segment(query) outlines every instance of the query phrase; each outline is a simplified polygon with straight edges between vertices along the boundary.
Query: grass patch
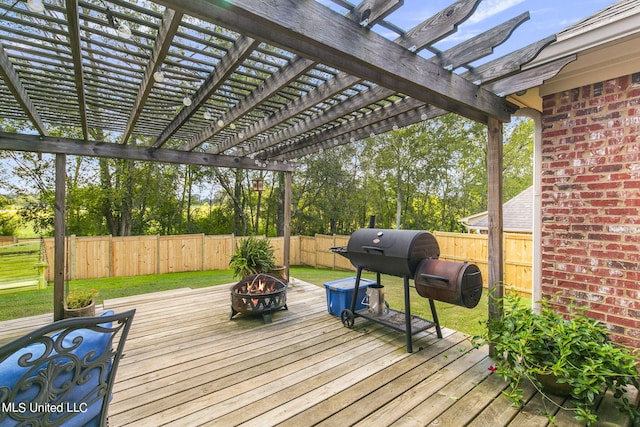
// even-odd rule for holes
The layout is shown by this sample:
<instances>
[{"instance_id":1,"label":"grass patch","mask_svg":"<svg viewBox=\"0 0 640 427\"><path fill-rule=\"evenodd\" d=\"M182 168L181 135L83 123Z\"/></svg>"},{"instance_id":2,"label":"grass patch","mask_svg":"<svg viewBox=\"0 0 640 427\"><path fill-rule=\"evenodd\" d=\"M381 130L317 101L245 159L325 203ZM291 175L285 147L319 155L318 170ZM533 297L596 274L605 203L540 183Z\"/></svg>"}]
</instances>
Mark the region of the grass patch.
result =
<instances>
[{"instance_id":1,"label":"grass patch","mask_svg":"<svg viewBox=\"0 0 640 427\"><path fill-rule=\"evenodd\" d=\"M0 284L10 284L18 282L33 281L37 282L39 275L36 266L40 259L40 254L41 246L39 242L28 242L2 246L0 246Z\"/></svg>"},{"instance_id":2,"label":"grass patch","mask_svg":"<svg viewBox=\"0 0 640 427\"><path fill-rule=\"evenodd\" d=\"M234 281L230 270L217 270L213 271L206 271L162 274L156 275L127 276L69 281L69 289L97 289L99 293L96 298L96 304L102 304L104 300L153 292L182 288L200 288L215 285L230 283ZM5 320L53 312L53 283L49 282L48 288L44 290L24 291L4 294L0 295L0 320Z\"/></svg>"},{"instance_id":3,"label":"grass patch","mask_svg":"<svg viewBox=\"0 0 640 427\"><path fill-rule=\"evenodd\" d=\"M98 290L97 304L101 304L103 300L180 288L199 288L236 282L230 270L207 271L120 277L69 281L69 288L88 289L93 288ZM52 312L53 284L49 283L47 290L17 292L0 295L0 320L5 320ZM487 319L487 296L485 290L479 304L473 310L436 301L436 310L442 326L473 335L479 334L482 329L481 323ZM355 272L318 269L307 267L292 267L290 273L292 277L314 284L320 287L326 282L355 276ZM385 298L393 309L404 311L403 280L400 278L383 275L381 281L385 288ZM429 320L432 319L427 299L420 297L415 290L411 287L411 313ZM375 280L375 274L365 273L362 277Z\"/></svg>"}]
</instances>

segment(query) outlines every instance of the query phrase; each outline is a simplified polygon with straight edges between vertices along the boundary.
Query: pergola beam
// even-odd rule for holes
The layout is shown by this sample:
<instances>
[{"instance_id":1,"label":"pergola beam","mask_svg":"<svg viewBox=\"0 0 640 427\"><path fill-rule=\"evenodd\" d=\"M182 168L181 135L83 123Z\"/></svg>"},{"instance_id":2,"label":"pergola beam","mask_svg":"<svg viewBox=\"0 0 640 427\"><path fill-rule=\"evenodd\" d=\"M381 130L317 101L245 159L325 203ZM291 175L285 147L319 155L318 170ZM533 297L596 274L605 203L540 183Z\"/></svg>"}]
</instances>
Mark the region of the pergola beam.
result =
<instances>
[{"instance_id":1,"label":"pergola beam","mask_svg":"<svg viewBox=\"0 0 640 427\"><path fill-rule=\"evenodd\" d=\"M202 85L195 93L192 100L192 105L183 107L152 145L155 148L162 146L178 129L186 123L189 119L209 98L220 86L224 84L231 75L253 51L261 43L249 37L240 36L236 42L223 57ZM207 135L215 130L215 124L211 124L203 131L198 134L195 139L200 140L199 135L203 134ZM188 147L182 148L186 151L190 151L195 148L207 138L203 138L198 144L189 143Z\"/></svg>"},{"instance_id":2,"label":"pergola beam","mask_svg":"<svg viewBox=\"0 0 640 427\"><path fill-rule=\"evenodd\" d=\"M88 123L87 116L87 105L85 95L84 73L82 61L82 50L80 34L80 26L78 14L78 6L76 0L67 0L66 3L68 29L69 31L69 40L74 66L74 77L78 102L78 107L82 131L83 136L85 140L89 139Z\"/></svg>"},{"instance_id":3,"label":"pergola beam","mask_svg":"<svg viewBox=\"0 0 640 427\"><path fill-rule=\"evenodd\" d=\"M224 124L235 121L242 115L266 101L300 75L317 65L314 61L297 56L289 60L289 66L272 75L262 86L221 118ZM314 98L303 96L308 102L291 102L298 107L286 108L286 116L290 117L299 113L362 80L356 77L348 76L341 73L330 81L313 91ZM380 21L403 4L403 0L364 0L349 13L346 17L356 22L361 23L362 16L366 14L366 26L371 26ZM241 137L237 135L228 139L224 143L212 148L209 152L221 153L239 144L260 132L270 128L284 121L286 117L277 122L277 113L260 122L262 126L253 126L246 136ZM183 149L189 151L200 145L220 131L212 125L199 134Z\"/></svg>"},{"instance_id":4,"label":"pergola beam","mask_svg":"<svg viewBox=\"0 0 640 427\"><path fill-rule=\"evenodd\" d=\"M258 143L253 143L249 144L248 152L256 152L278 144L335 120L360 109L381 101L390 96L394 95L395 92L383 87L377 86L369 90L365 91L358 95L344 101L305 122L298 123L281 131L271 135Z\"/></svg>"},{"instance_id":5,"label":"pergola beam","mask_svg":"<svg viewBox=\"0 0 640 427\"><path fill-rule=\"evenodd\" d=\"M430 18L410 30L396 42L411 51L416 51L420 50L426 46L437 42L449 35L457 31L458 25L470 17L480 3L480 0L459 0Z\"/></svg>"},{"instance_id":6,"label":"pergola beam","mask_svg":"<svg viewBox=\"0 0 640 427\"><path fill-rule=\"evenodd\" d=\"M297 135L307 132L311 129L318 127L338 118L374 103L381 101L394 94L393 90L378 87L368 91L364 92L349 99L310 120L306 121L302 124L298 124L283 131L273 134L261 141L249 144L248 152L257 152L281 143ZM505 41L517 26L529 18L528 12L517 17L487 31L430 59L430 62L439 63L446 68L456 68L467 63L481 58L493 52L494 47ZM374 94L378 94L378 99L375 98ZM218 152L224 151L221 148Z\"/></svg>"},{"instance_id":7,"label":"pergola beam","mask_svg":"<svg viewBox=\"0 0 640 427\"><path fill-rule=\"evenodd\" d=\"M504 96L515 93L519 91L526 90L532 87L540 86L544 81L553 77L565 66L569 63L577 60L577 55L574 54L522 72L516 75L491 83L487 85L491 90Z\"/></svg>"},{"instance_id":8,"label":"pergola beam","mask_svg":"<svg viewBox=\"0 0 640 427\"><path fill-rule=\"evenodd\" d=\"M277 112L254 124L242 137L234 136L210 151L214 153L221 153L249 139L266 130L276 126L289 118L297 115L362 81L362 79L343 72L338 74L335 78L325 83L306 95L292 102L285 112ZM457 26L471 16L480 0L460 0L412 29L403 37L397 38L394 42L404 46L407 42L407 36L411 40L409 50L418 51L456 31ZM250 150L255 151L266 149L275 142L270 142L252 143Z\"/></svg>"},{"instance_id":9,"label":"pergola beam","mask_svg":"<svg viewBox=\"0 0 640 427\"><path fill-rule=\"evenodd\" d=\"M358 78L342 72L335 77L307 94L291 102L288 108L278 111L271 115L257 122L244 132L243 138L237 135L233 137L211 150L214 153L220 153L236 146L249 139L258 135L266 130L274 127L290 118L295 116L342 91L343 91L362 80Z\"/></svg>"},{"instance_id":10,"label":"pergola beam","mask_svg":"<svg viewBox=\"0 0 640 427\"><path fill-rule=\"evenodd\" d=\"M407 97L390 104L380 107L368 114L352 118L332 128L306 138L292 145L281 145L265 150L266 158L277 158L287 153L318 144L328 140L333 140L341 136L355 131L359 129L368 129L376 123L380 121L393 118L401 114L425 105L423 102ZM371 128L370 133L374 132Z\"/></svg>"},{"instance_id":11,"label":"pergola beam","mask_svg":"<svg viewBox=\"0 0 640 427\"><path fill-rule=\"evenodd\" d=\"M513 74L518 72L522 66L534 59L543 48L556 39L554 35L540 41L527 46L511 54L506 55L464 74L465 78L473 76L477 83L483 82L493 90L499 89L504 90L506 94L514 93L520 90L525 90L539 85L545 80L554 76L568 63L575 60L575 55L560 59L526 71L516 75ZM308 154L315 152L322 148L326 148L326 141L333 141L336 136L331 133L324 132L313 139L318 146L313 149L311 143L307 140L282 149L270 150L269 154L273 153L276 159L287 159L301 157L303 151L298 151L298 148L304 148L304 152ZM370 119L375 123L379 120L373 115L367 115L358 120L358 124L363 128L371 126ZM296 150L296 155L292 156L284 154ZM528 78L520 80L523 75Z\"/></svg>"},{"instance_id":12,"label":"pergola beam","mask_svg":"<svg viewBox=\"0 0 640 427\"><path fill-rule=\"evenodd\" d=\"M529 14L526 12L487 31L479 35L461 43L449 49L438 57L441 66L448 70L452 70L493 53L494 48L504 42L512 34L515 29L524 22L529 19Z\"/></svg>"},{"instance_id":13,"label":"pergola beam","mask_svg":"<svg viewBox=\"0 0 640 427\"><path fill-rule=\"evenodd\" d=\"M505 78L520 71L524 65L530 62L538 55L541 50L556 40L556 36L553 35L503 56L474 68L470 71L461 75L475 84L481 85Z\"/></svg>"},{"instance_id":14,"label":"pergola beam","mask_svg":"<svg viewBox=\"0 0 640 427\"><path fill-rule=\"evenodd\" d=\"M320 142L308 145L304 145L300 147L296 146L295 149L274 157L272 160L282 161L295 159L309 155L323 150L350 143L352 139L359 140L369 137L371 133L378 134L382 134L397 127L401 127L416 123L420 121L429 120L442 115L447 114L447 111L439 108L423 104L419 107L411 110L397 112L397 114L390 116L369 124L365 127L357 127L345 133L341 133L332 139L324 139ZM386 111L388 109L396 110L396 105L384 107L380 110ZM416 101L408 98L409 102Z\"/></svg>"},{"instance_id":15,"label":"pergola beam","mask_svg":"<svg viewBox=\"0 0 640 427\"><path fill-rule=\"evenodd\" d=\"M264 167L258 167L252 159L197 152L186 152L177 150L161 149L150 149L150 147L87 141L66 138L46 137L0 132L0 150L7 150L85 156L168 163L196 165L202 166L249 169L281 171L293 171L297 165L290 163L286 164L280 163L275 164L271 163Z\"/></svg>"},{"instance_id":16,"label":"pergola beam","mask_svg":"<svg viewBox=\"0 0 640 427\"><path fill-rule=\"evenodd\" d=\"M398 8L403 5L403 0L364 0L354 8L347 16L362 26L371 26L384 19L390 14Z\"/></svg>"},{"instance_id":17,"label":"pergola beam","mask_svg":"<svg viewBox=\"0 0 640 427\"><path fill-rule=\"evenodd\" d=\"M135 126L139 119L154 84L153 75L159 64L162 64L170 48L172 39L176 33L183 15L180 13L167 8L163 16L152 52L148 61L144 75L126 126L121 139L121 143L127 144Z\"/></svg>"},{"instance_id":18,"label":"pergola beam","mask_svg":"<svg viewBox=\"0 0 640 427\"><path fill-rule=\"evenodd\" d=\"M426 103L432 104L486 124L489 116L505 122L510 120L508 104L505 100L488 91L478 87L461 77L438 66L371 31L363 31L359 25L318 3L287 0L275 2L257 2L249 0L235 0L232 4L222 0L211 1L203 0L178 1L174 0L158 0L159 3L205 20L222 24L239 32L290 50L301 56L330 65L366 80L371 81L400 93L408 93Z\"/></svg>"},{"instance_id":19,"label":"pergola beam","mask_svg":"<svg viewBox=\"0 0 640 427\"><path fill-rule=\"evenodd\" d=\"M299 57L295 57L292 61L289 62L287 67L283 67L283 71L276 73L262 83L258 89L254 91L234 107L221 116L220 120L226 125L230 124L254 108L262 104L295 79L301 74L305 73L315 65L313 61ZM192 150L222 130L223 129L215 123L213 123L197 134L189 144L182 149L188 151ZM217 150L218 153L223 150Z\"/></svg>"},{"instance_id":20,"label":"pergola beam","mask_svg":"<svg viewBox=\"0 0 640 427\"><path fill-rule=\"evenodd\" d=\"M0 41L0 74L8 88L22 109L27 115L34 126L40 134L44 136L49 135L41 117L28 94L7 54L3 44Z\"/></svg>"}]
</instances>

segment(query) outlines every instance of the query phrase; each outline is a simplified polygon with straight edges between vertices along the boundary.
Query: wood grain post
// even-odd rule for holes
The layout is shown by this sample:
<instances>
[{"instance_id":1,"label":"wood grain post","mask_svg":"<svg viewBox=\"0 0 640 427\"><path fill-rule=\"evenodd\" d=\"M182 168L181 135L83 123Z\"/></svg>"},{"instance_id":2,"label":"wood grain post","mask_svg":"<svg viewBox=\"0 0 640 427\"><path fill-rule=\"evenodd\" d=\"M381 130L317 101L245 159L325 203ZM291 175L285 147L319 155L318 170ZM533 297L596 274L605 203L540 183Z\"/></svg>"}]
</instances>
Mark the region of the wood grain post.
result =
<instances>
[{"instance_id":1,"label":"wood grain post","mask_svg":"<svg viewBox=\"0 0 640 427\"><path fill-rule=\"evenodd\" d=\"M488 314L489 322L502 318L503 314L502 298L504 293L503 286L504 269L503 248L503 227L502 194L503 182L502 178L503 164L503 127L501 122L496 119L490 118L488 122L488 151L487 155L488 181L488 279L489 293ZM495 358L495 347L490 343L489 355Z\"/></svg>"},{"instance_id":2,"label":"wood grain post","mask_svg":"<svg viewBox=\"0 0 640 427\"><path fill-rule=\"evenodd\" d=\"M54 218L54 298L53 305L54 321L61 320L64 315L64 293L65 271L65 207L66 185L65 181L66 177L66 154L56 154L55 187Z\"/></svg>"},{"instance_id":3,"label":"wood grain post","mask_svg":"<svg viewBox=\"0 0 640 427\"><path fill-rule=\"evenodd\" d=\"M287 279L289 279L290 259L290 246L291 242L290 236L291 224L291 208L292 180L292 172L284 172L285 178L284 207L284 223L283 232L284 236L283 253L285 272Z\"/></svg>"}]
</instances>

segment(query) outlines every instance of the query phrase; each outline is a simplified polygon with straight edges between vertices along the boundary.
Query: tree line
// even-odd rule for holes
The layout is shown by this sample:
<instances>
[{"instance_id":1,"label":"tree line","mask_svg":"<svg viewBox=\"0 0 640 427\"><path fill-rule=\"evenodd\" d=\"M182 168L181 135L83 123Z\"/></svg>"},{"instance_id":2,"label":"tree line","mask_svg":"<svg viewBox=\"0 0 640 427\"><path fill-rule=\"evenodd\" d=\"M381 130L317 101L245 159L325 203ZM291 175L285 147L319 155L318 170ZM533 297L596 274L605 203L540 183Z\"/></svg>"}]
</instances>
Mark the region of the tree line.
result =
<instances>
[{"instance_id":1,"label":"tree line","mask_svg":"<svg viewBox=\"0 0 640 427\"><path fill-rule=\"evenodd\" d=\"M296 234L349 234L358 228L367 226L369 215L375 215L378 227L448 231L464 231L460 218L486 210L487 201L486 126L451 114L319 152L299 160L301 165L293 174L291 233ZM128 235L201 233L246 235L255 234L273 236L283 234L284 175L280 172L214 168L110 159L69 156L67 160L66 233L80 235ZM13 234L21 221L29 223L38 235L52 235L55 163L54 156L31 153L0 152L0 211L10 205L18 207L17 215L0 214L0 234ZM528 120L519 120L505 126L504 161L504 201L532 185L533 123ZM58 128L50 132L52 136L77 138L73 129ZM95 130L92 138L108 141L111 136ZM16 125L5 122L1 123L7 131L18 130ZM254 191L254 180L262 180L262 191Z\"/></svg>"}]
</instances>

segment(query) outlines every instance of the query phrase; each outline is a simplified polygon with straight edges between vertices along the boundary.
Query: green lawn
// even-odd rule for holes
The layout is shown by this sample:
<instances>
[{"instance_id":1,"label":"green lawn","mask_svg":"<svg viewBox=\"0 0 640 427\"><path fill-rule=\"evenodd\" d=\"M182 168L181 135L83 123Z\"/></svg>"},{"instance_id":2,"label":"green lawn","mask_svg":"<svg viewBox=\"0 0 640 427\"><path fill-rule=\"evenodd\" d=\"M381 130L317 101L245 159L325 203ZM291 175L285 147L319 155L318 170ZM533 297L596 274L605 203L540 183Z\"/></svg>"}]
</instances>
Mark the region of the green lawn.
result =
<instances>
[{"instance_id":1,"label":"green lawn","mask_svg":"<svg viewBox=\"0 0 640 427\"><path fill-rule=\"evenodd\" d=\"M104 299L108 299L178 288L198 288L235 282L230 270L217 271L192 272L82 280L69 281L69 289L95 288L99 291L96 303L100 304ZM39 291L25 291L0 295L0 320L5 320L52 312L53 286L50 282L48 289ZM486 292L476 308L472 309L436 302L437 312L442 326L474 335L479 333L481 329L480 322L487 319L487 301ZM291 267L291 276L298 279L321 286L326 282L348 277L356 276L354 272L317 269L309 267ZM404 310L402 279L383 275L381 281L385 288L385 298L393 309ZM427 300L419 296L415 290L411 288L411 313L432 320ZM364 274L364 278L375 279L375 274Z\"/></svg>"},{"instance_id":2,"label":"green lawn","mask_svg":"<svg viewBox=\"0 0 640 427\"><path fill-rule=\"evenodd\" d=\"M40 252L41 246L39 242L29 242L2 246L0 246L0 284L8 284L17 282L34 281L38 281L38 269L34 267L40 259Z\"/></svg>"}]
</instances>

